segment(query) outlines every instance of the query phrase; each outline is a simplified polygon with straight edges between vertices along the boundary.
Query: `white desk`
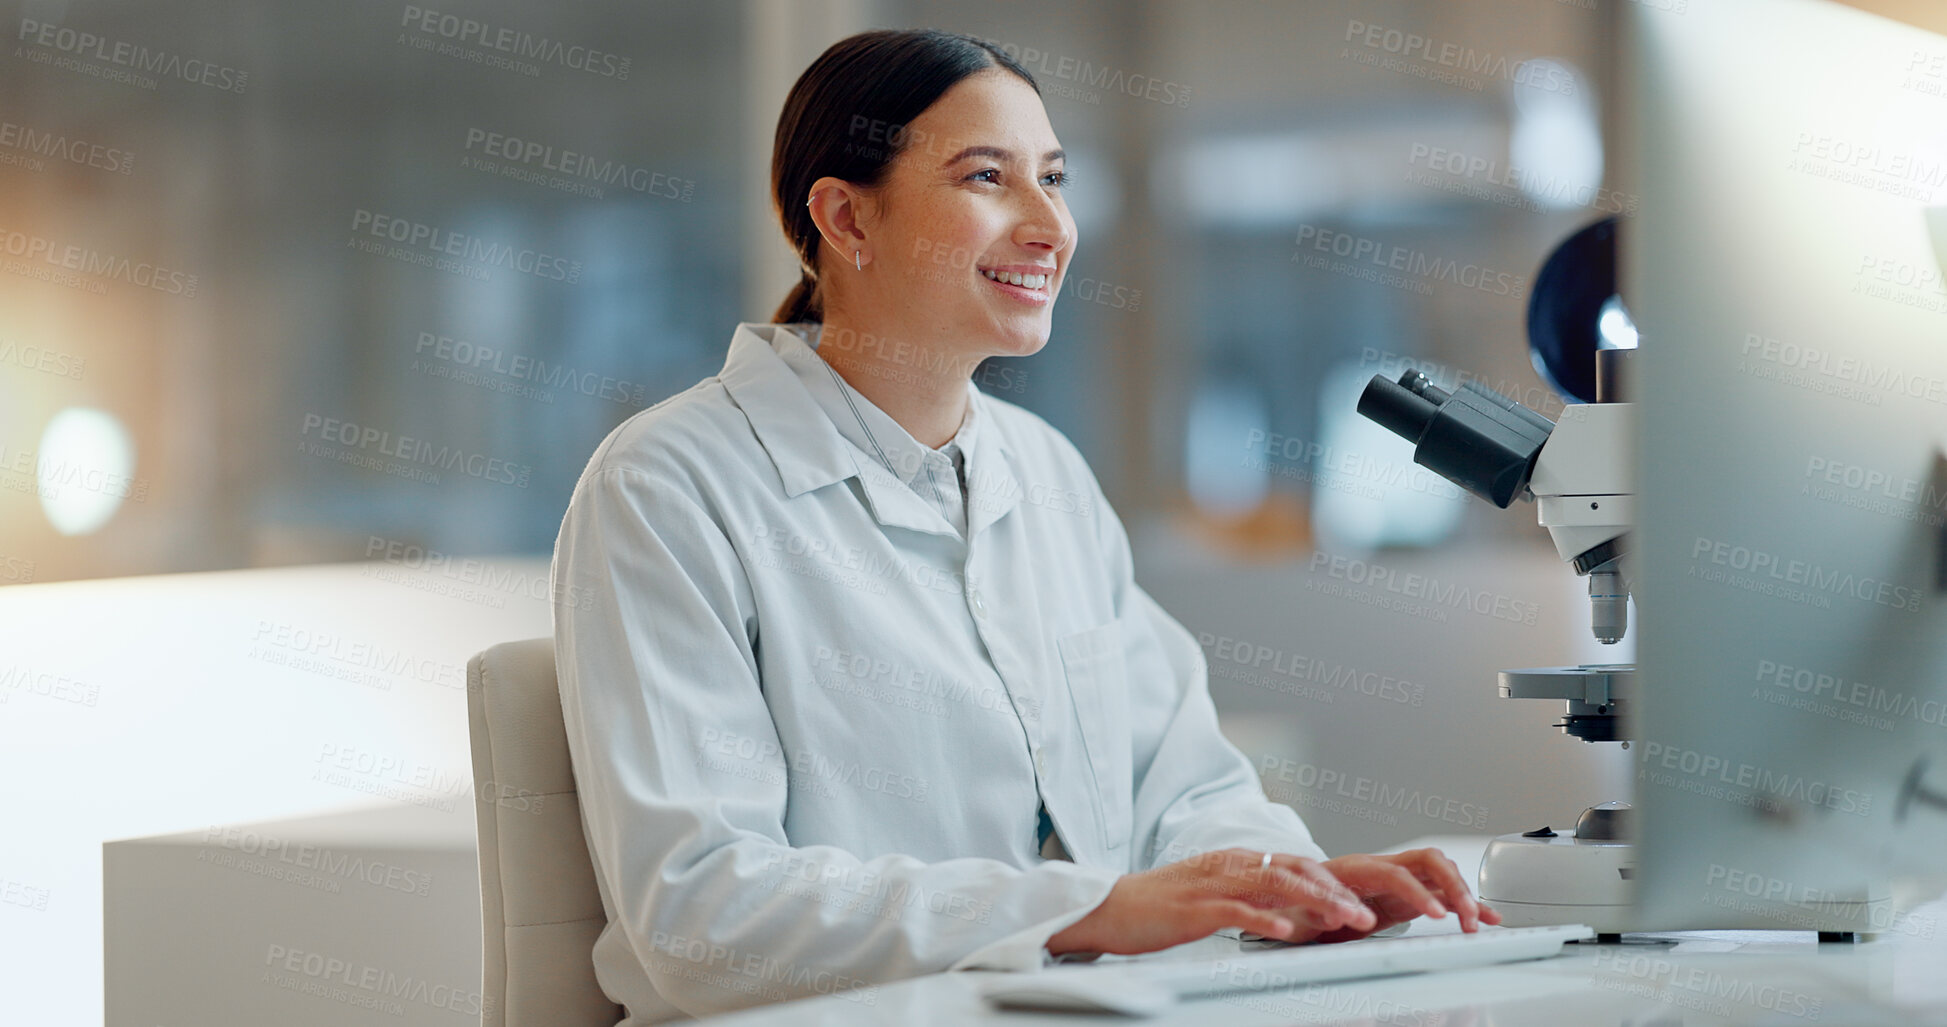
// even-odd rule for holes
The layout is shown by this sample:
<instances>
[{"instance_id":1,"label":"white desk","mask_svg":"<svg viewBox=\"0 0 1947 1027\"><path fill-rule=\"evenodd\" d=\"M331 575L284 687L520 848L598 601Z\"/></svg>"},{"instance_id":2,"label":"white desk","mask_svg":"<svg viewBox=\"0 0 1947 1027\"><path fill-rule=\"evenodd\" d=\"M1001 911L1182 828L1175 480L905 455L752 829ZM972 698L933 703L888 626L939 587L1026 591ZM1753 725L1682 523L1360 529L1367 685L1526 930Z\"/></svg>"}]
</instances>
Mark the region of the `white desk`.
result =
<instances>
[{"instance_id":1,"label":"white desk","mask_svg":"<svg viewBox=\"0 0 1947 1027\"><path fill-rule=\"evenodd\" d=\"M0 955L10 969L0 1021L38 1024L103 1023L103 841L369 806L377 795L432 830L468 838L473 816L462 675L469 655L496 642L548 634L545 560L495 561L492 574L358 564L22 586L0 589L0 624L6 624L8 686L0 687L0 778L33 784L10 795L9 830L0 832ZM1476 1023L1647 1022L1673 1010L1687 1023L1764 1019L1784 986L1819 1004L1821 1023L1913 1022L1907 1013L1871 1018L1856 1003L1947 1010L1947 951L1901 938L1845 951L1814 950L1809 935L1691 936L1677 945L1626 945L1629 960L1588 950L1548 963L1364 982L1186 1005L1171 1023L1374 1022L1416 1027ZM1075 1018L991 1014L976 997L977 975L942 975L873 989L870 1006L844 995L752 1010L728 1023L1078 1023ZM464 870L437 875L455 888L445 941L455 958L477 959L477 911L461 917ZM225 882L295 891L289 882L228 872ZM346 1008L327 999L284 991L328 1015ZM1209 938L1176 954L1219 953L1230 943ZM225 966L260 968L262 948ZM388 758L389 771L367 773L367 754Z\"/></svg>"},{"instance_id":2,"label":"white desk","mask_svg":"<svg viewBox=\"0 0 1947 1027\"><path fill-rule=\"evenodd\" d=\"M1126 1022L1161 1025L1380 1024L1398 1027L1558 1027L1565 1024L1802 1024L1889 1025L1947 1021L1947 938L1887 937L1855 945L1819 945L1805 932L1697 932L1664 936L1632 936L1622 945L1571 945L1556 959L1224 996L1181 1004L1166 1017L1147 1019L996 1011L978 997L988 973L936 974L851 995L835 995L770 1006L710 1021L732 1027L767 1025L1004 1025L1008 1027L1047 1027ZM1419 839L1401 849L1433 844L1448 852L1470 877L1477 868L1485 838ZM1146 958L1210 958L1239 950L1236 941L1213 937ZM1409 935L1458 931L1451 917L1443 921L1417 920ZM1947 907L1915 919L1936 924Z\"/></svg>"},{"instance_id":3,"label":"white desk","mask_svg":"<svg viewBox=\"0 0 1947 1027\"><path fill-rule=\"evenodd\" d=\"M479 878L474 830L453 818L429 818L412 805L381 805L350 812L237 825L214 825L190 832L109 842L102 847L105 1024L274 1024L291 1027L477 1027L483 1007Z\"/></svg>"},{"instance_id":4,"label":"white desk","mask_svg":"<svg viewBox=\"0 0 1947 1027\"><path fill-rule=\"evenodd\" d=\"M103 842L186 831L388 804L455 837L472 838L474 814L465 699L465 661L491 644L550 633L546 558L421 566L382 562L22 585L0 589L0 779L11 785L0 840L0 1023L46 1025L103 1024ZM477 892L469 914L451 923L452 946L478 960ZM297 994L327 1013L345 1008L329 999ZM214 872L243 883L247 874ZM136 1013L127 1022L154 1026Z\"/></svg>"}]
</instances>

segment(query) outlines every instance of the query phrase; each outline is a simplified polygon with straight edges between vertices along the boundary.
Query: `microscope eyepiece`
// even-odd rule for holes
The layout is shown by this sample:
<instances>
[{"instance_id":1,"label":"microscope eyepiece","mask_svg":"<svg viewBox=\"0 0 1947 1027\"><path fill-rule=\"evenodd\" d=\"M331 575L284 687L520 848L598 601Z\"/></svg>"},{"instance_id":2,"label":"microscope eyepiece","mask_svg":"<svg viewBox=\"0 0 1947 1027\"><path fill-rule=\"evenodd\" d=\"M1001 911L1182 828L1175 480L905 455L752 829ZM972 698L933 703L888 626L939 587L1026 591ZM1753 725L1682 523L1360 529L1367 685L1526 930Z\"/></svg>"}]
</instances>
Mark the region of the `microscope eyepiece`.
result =
<instances>
[{"instance_id":1,"label":"microscope eyepiece","mask_svg":"<svg viewBox=\"0 0 1947 1027\"><path fill-rule=\"evenodd\" d=\"M1421 372L1408 370L1397 384L1377 375L1373 377L1358 402L1357 412L1418 446L1442 404L1450 398L1444 391L1437 388Z\"/></svg>"},{"instance_id":2,"label":"microscope eyepiece","mask_svg":"<svg viewBox=\"0 0 1947 1027\"><path fill-rule=\"evenodd\" d=\"M1436 387L1424 373L1410 368L1395 382L1375 374L1359 399L1358 412L1415 444L1414 460L1476 496L1505 509L1526 489L1538 454L1554 427L1553 422L1518 402L1470 380L1451 393Z\"/></svg>"},{"instance_id":3,"label":"microscope eyepiece","mask_svg":"<svg viewBox=\"0 0 1947 1027\"><path fill-rule=\"evenodd\" d=\"M1409 369L1402 374L1398 384L1414 394L1427 400L1437 406L1446 402L1450 394L1434 385L1425 374L1415 369Z\"/></svg>"}]
</instances>

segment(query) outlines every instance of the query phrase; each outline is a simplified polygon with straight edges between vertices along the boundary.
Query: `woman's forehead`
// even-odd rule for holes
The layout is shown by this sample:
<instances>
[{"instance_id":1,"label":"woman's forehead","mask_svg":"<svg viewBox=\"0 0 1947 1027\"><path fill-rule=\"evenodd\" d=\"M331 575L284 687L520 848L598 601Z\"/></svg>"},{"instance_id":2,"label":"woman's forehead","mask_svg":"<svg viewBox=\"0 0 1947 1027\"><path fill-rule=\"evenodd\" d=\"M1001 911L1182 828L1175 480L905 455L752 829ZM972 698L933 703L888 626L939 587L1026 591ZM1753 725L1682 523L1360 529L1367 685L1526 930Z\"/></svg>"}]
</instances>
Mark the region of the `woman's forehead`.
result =
<instances>
[{"instance_id":1,"label":"woman's forehead","mask_svg":"<svg viewBox=\"0 0 1947 1027\"><path fill-rule=\"evenodd\" d=\"M1015 159L1037 160L1060 147L1039 95L1028 83L997 67L972 75L955 85L910 124L913 141L924 145L909 146L904 156L922 157L937 167L972 147L1003 151ZM980 156L996 157L991 151Z\"/></svg>"},{"instance_id":2,"label":"woman's forehead","mask_svg":"<svg viewBox=\"0 0 1947 1027\"><path fill-rule=\"evenodd\" d=\"M959 81L913 121L912 129L937 136L939 142L930 148L948 156L967 146L997 146L1022 154L1039 154L1062 146L1055 139L1055 129L1047 121L1047 108L1031 86L1000 68L990 68ZM957 144L948 149L942 140L955 135Z\"/></svg>"}]
</instances>

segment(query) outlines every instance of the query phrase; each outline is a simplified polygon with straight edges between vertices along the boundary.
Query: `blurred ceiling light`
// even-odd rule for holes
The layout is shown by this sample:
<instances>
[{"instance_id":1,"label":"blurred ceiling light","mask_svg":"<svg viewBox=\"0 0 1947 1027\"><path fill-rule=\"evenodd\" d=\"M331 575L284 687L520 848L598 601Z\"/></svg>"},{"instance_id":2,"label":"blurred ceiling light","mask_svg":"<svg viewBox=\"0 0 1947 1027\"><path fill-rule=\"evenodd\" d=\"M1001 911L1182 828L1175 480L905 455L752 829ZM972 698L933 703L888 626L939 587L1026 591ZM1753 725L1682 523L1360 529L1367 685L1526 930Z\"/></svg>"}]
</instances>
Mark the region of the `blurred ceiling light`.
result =
<instances>
[{"instance_id":1,"label":"blurred ceiling light","mask_svg":"<svg viewBox=\"0 0 1947 1027\"><path fill-rule=\"evenodd\" d=\"M51 525L64 536L84 535L97 530L109 521L135 486L131 476L135 452L130 435L118 420L106 412L91 408L71 407L56 413L43 432L37 457L37 477L41 506Z\"/></svg>"},{"instance_id":2,"label":"blurred ceiling light","mask_svg":"<svg viewBox=\"0 0 1947 1027\"><path fill-rule=\"evenodd\" d=\"M1414 461L1414 445L1356 413L1358 399L1374 368L1349 361L1335 366L1323 379L1319 392L1320 451L1307 469L1312 483L1311 498L1313 521L1323 548L1337 552L1367 553L1386 546L1433 546L1446 539L1459 525L1468 497L1452 484Z\"/></svg>"},{"instance_id":3,"label":"blurred ceiling light","mask_svg":"<svg viewBox=\"0 0 1947 1027\"><path fill-rule=\"evenodd\" d=\"M1113 162L1085 145L1067 146L1066 168L1076 175L1076 184L1064 190L1064 196L1083 241L1116 229L1122 201L1122 184Z\"/></svg>"},{"instance_id":4,"label":"blurred ceiling light","mask_svg":"<svg viewBox=\"0 0 1947 1027\"><path fill-rule=\"evenodd\" d=\"M1554 59L1538 58L1523 62L1517 69L1512 87L1513 121L1509 139L1509 160L1521 191L1543 207L1561 210L1583 208L1595 202L1602 181L1603 151L1594 93L1590 80L1571 65Z\"/></svg>"},{"instance_id":5,"label":"blurred ceiling light","mask_svg":"<svg viewBox=\"0 0 1947 1027\"><path fill-rule=\"evenodd\" d=\"M1221 517L1237 517L1252 511L1262 502L1268 490L1269 462L1251 459L1249 440L1264 437L1268 417L1264 395L1251 383L1233 376L1209 378L1198 385L1190 403L1185 434L1185 483L1193 503L1205 513Z\"/></svg>"},{"instance_id":6,"label":"blurred ceiling light","mask_svg":"<svg viewBox=\"0 0 1947 1027\"><path fill-rule=\"evenodd\" d=\"M1195 141L1183 155L1181 173L1190 212L1201 222L1246 226L1266 222L1279 223L1303 218L1308 210L1337 202L1341 191L1331 151L1294 133L1220 137Z\"/></svg>"},{"instance_id":7,"label":"blurred ceiling light","mask_svg":"<svg viewBox=\"0 0 1947 1027\"><path fill-rule=\"evenodd\" d=\"M1425 202L1428 190L1410 180L1415 154L1432 150L1488 154L1501 146L1500 129L1484 110L1461 107L1433 107L1408 115L1377 112L1357 125L1194 138L1162 152L1153 181L1153 199L1169 207L1180 203L1188 217L1199 226L1256 230L1285 228L1311 218L1344 215L1350 207L1366 212L1409 208Z\"/></svg>"},{"instance_id":8,"label":"blurred ceiling light","mask_svg":"<svg viewBox=\"0 0 1947 1027\"><path fill-rule=\"evenodd\" d=\"M1633 320L1622 303L1620 296L1612 295L1604 303L1598 316L1599 349L1634 349L1638 347L1639 335Z\"/></svg>"}]
</instances>

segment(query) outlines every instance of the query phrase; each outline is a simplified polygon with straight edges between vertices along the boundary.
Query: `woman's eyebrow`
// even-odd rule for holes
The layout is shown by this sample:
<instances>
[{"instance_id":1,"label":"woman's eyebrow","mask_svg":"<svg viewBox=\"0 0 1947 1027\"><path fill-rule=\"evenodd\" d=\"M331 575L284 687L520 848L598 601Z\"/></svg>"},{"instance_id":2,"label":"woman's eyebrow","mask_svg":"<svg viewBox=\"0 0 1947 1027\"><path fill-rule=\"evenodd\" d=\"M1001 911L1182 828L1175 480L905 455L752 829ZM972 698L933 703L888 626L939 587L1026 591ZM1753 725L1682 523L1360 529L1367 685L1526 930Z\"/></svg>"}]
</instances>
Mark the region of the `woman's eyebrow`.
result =
<instances>
[{"instance_id":1,"label":"woman's eyebrow","mask_svg":"<svg viewBox=\"0 0 1947 1027\"><path fill-rule=\"evenodd\" d=\"M1012 151L999 147L980 145L974 145L965 148L944 162L941 167L948 167L962 160L976 156L985 156L1004 161L1012 160L1015 156ZM1065 150L1058 148L1049 151L1042 156L1042 163L1051 163L1055 161L1065 159Z\"/></svg>"}]
</instances>

